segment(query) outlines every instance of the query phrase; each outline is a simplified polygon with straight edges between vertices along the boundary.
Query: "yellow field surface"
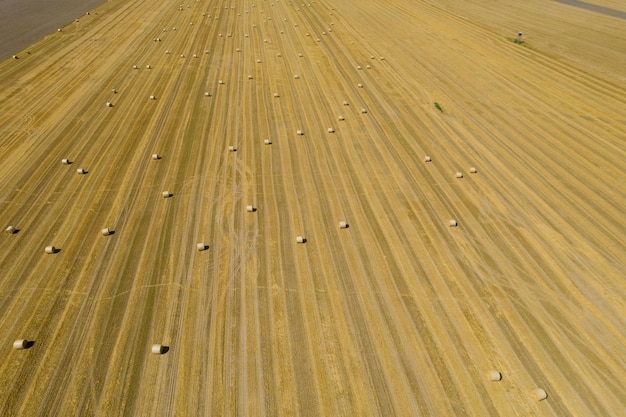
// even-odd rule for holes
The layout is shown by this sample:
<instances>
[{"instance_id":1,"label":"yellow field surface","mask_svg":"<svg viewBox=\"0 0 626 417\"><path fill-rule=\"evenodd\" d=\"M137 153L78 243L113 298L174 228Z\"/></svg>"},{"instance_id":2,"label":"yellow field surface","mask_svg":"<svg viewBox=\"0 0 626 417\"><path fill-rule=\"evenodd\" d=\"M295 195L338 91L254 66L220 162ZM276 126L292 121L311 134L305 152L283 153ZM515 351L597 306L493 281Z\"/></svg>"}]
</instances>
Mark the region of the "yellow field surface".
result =
<instances>
[{"instance_id":1,"label":"yellow field surface","mask_svg":"<svg viewBox=\"0 0 626 417\"><path fill-rule=\"evenodd\" d=\"M626 20L550 1L414 0L223 1L112 0L0 65L0 227L16 229L0 236L0 416L619 416L626 407ZM168 347L161 355L151 353L153 343ZM31 341L24 350L12 348L18 339ZM491 381L489 371L501 372L501 381Z\"/></svg>"}]
</instances>

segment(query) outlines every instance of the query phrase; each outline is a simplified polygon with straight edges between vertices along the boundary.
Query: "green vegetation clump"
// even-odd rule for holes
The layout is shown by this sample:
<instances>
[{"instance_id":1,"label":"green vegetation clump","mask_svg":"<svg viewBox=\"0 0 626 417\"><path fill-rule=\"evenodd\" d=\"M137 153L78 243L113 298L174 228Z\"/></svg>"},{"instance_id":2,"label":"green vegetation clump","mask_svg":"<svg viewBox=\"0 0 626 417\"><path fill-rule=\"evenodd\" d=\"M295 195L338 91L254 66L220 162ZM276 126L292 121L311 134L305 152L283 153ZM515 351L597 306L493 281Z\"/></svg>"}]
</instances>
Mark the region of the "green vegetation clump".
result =
<instances>
[{"instance_id":1,"label":"green vegetation clump","mask_svg":"<svg viewBox=\"0 0 626 417\"><path fill-rule=\"evenodd\" d=\"M434 106L437 110L438 110L443 113L443 109L442 108L437 101L436 103L435 101Z\"/></svg>"},{"instance_id":2,"label":"green vegetation clump","mask_svg":"<svg viewBox=\"0 0 626 417\"><path fill-rule=\"evenodd\" d=\"M522 46L524 47L528 47L528 45L525 41L518 38L509 37L508 40L512 42Z\"/></svg>"}]
</instances>

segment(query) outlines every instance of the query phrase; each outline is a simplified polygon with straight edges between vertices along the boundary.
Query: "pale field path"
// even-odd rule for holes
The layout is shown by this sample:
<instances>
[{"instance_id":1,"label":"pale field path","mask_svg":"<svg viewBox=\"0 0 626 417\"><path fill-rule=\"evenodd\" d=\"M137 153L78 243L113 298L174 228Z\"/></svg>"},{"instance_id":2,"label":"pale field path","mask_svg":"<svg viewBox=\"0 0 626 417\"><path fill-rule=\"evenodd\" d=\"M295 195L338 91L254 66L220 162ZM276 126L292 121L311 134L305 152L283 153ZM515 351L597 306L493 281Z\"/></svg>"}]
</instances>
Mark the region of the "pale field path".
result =
<instances>
[{"instance_id":1,"label":"pale field path","mask_svg":"<svg viewBox=\"0 0 626 417\"><path fill-rule=\"evenodd\" d=\"M111 1L28 49L32 52L0 63L0 219L20 232L0 237L0 357L0 415L269 415L273 416L362 415L617 415L626 407L621 388L625 383L625 214L626 109L623 48L626 32L618 19L550 2L505 2L489 9L482 2L326 1L307 3L202 0L191 3ZM36 341L28 350L14 351L9 344L21 337ZM501 370L504 380L492 383L486 376L489 369ZM153 342L170 347L163 356L149 353ZM524 45L512 43L518 29L526 32ZM537 386L549 392L546 401L536 401ZM52 243L62 251L47 256L42 249ZM116 232L101 236L103 226Z\"/></svg>"}]
</instances>

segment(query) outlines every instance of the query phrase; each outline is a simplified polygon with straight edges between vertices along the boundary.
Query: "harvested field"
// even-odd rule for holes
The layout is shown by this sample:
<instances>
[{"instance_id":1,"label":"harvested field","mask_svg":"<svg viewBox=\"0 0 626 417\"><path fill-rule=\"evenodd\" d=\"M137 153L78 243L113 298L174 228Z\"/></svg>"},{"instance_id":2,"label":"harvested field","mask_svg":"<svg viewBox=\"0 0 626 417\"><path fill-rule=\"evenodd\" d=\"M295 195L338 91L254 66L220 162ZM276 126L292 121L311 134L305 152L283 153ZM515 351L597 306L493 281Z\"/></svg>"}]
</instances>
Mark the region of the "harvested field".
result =
<instances>
[{"instance_id":1,"label":"harvested field","mask_svg":"<svg viewBox=\"0 0 626 417\"><path fill-rule=\"evenodd\" d=\"M168 0L112 0L48 37L0 65L0 220L16 229L0 235L0 405L1 416L295 416L617 416L626 408L626 245L626 25L619 17L552 1L410 0L321 0L309 3L198 0L187 4ZM598 0L593 4L617 10L618 1Z\"/></svg>"}]
</instances>

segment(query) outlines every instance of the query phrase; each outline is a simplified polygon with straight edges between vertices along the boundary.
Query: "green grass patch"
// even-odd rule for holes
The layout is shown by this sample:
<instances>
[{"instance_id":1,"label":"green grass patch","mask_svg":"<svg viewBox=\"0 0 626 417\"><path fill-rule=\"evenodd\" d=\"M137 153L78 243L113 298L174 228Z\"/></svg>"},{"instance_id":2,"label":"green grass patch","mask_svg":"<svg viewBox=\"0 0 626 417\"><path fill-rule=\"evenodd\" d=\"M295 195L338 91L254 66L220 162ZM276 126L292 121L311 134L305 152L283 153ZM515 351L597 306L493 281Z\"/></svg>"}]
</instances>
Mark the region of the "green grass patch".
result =
<instances>
[{"instance_id":1,"label":"green grass patch","mask_svg":"<svg viewBox=\"0 0 626 417\"><path fill-rule=\"evenodd\" d=\"M435 102L434 105L434 107L438 110L443 113L443 109L442 108L438 102Z\"/></svg>"},{"instance_id":2,"label":"green grass patch","mask_svg":"<svg viewBox=\"0 0 626 417\"><path fill-rule=\"evenodd\" d=\"M508 40L519 45L526 47L528 47L528 46L524 40L521 40L517 38L509 37Z\"/></svg>"}]
</instances>

